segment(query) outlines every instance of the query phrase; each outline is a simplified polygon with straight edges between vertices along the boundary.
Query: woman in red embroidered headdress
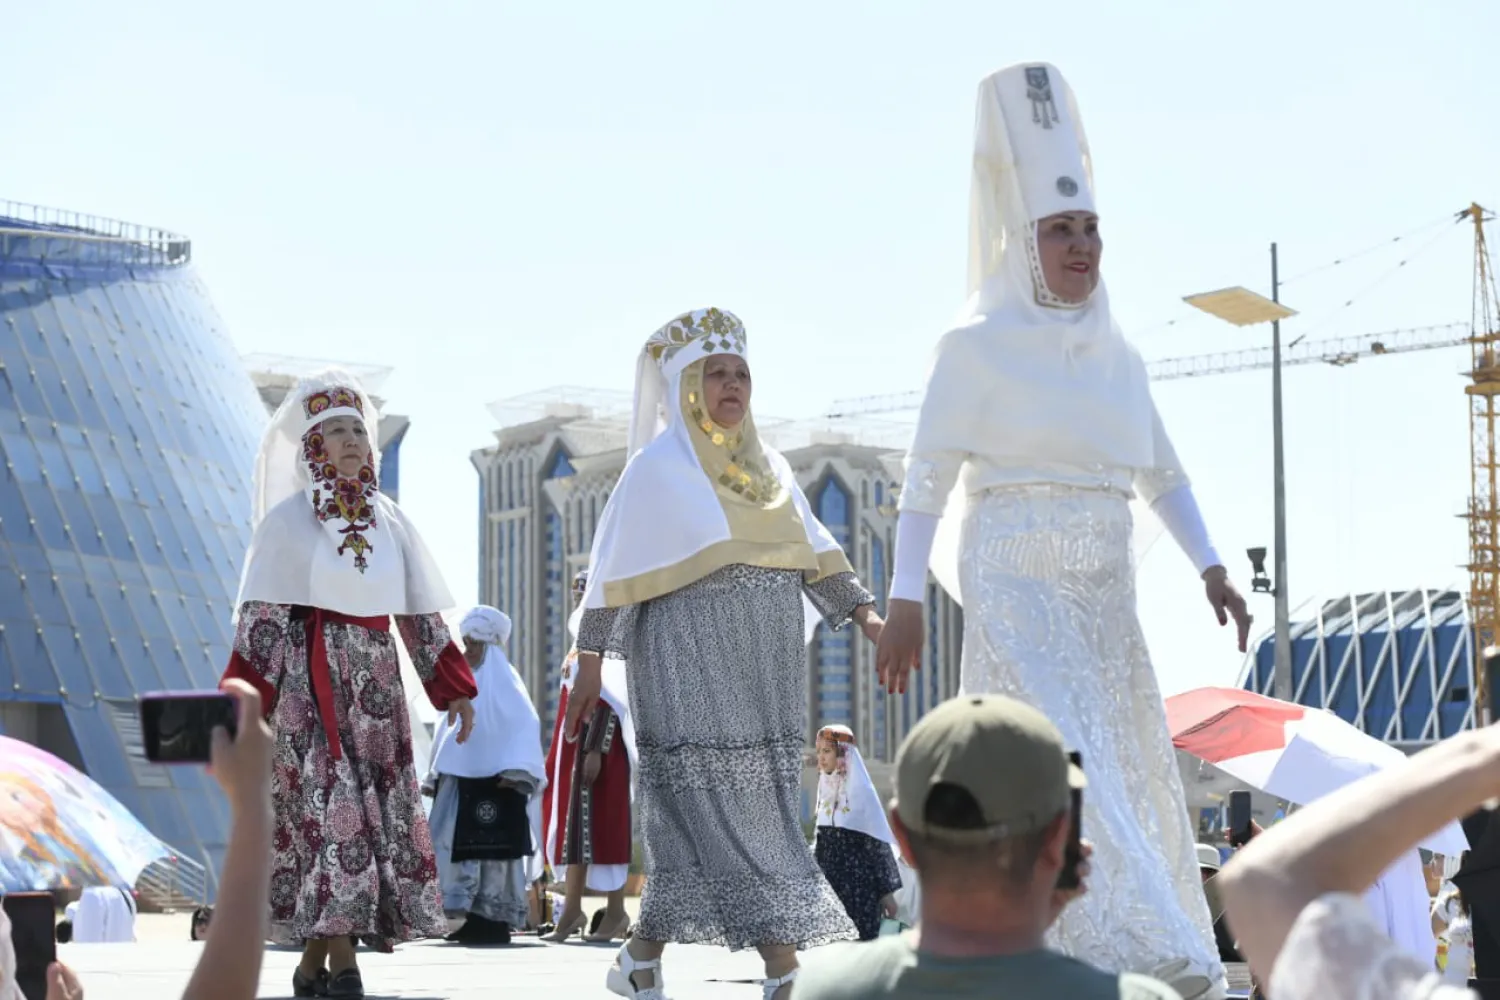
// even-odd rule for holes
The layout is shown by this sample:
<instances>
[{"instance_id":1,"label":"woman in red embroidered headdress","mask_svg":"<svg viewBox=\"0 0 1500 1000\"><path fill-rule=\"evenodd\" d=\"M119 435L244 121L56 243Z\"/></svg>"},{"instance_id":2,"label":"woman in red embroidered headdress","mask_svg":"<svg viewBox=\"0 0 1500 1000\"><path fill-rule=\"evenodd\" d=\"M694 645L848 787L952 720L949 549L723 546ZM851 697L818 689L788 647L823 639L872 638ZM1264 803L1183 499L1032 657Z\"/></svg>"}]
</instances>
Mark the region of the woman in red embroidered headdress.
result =
<instances>
[{"instance_id":1,"label":"woman in red embroidered headdress","mask_svg":"<svg viewBox=\"0 0 1500 1000\"><path fill-rule=\"evenodd\" d=\"M422 808L391 616L434 705L463 723L457 742L466 742L472 725L473 676L439 614L454 603L417 532L393 501L379 493L376 455L366 424L377 416L369 398L347 373L328 372L299 383L274 416L258 454L253 502L254 531L241 582L234 650L225 676L241 678L259 689L276 735L273 793L276 820L271 887L271 938L278 943L303 945L303 958L293 978L294 996L363 997L352 938L386 952L402 941L444 935L446 926L431 839Z\"/></svg>"}]
</instances>

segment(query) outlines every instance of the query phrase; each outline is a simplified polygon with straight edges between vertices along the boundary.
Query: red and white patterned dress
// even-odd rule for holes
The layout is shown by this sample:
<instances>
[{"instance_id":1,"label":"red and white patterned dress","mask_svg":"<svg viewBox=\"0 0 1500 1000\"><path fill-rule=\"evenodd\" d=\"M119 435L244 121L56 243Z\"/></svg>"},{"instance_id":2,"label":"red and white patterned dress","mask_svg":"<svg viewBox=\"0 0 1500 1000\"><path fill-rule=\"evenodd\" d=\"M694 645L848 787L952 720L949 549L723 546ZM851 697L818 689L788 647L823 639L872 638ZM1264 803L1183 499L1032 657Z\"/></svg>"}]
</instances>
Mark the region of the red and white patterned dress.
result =
<instances>
[{"instance_id":1,"label":"red and white patterned dress","mask_svg":"<svg viewBox=\"0 0 1500 1000\"><path fill-rule=\"evenodd\" d=\"M270 898L273 942L290 945L355 935L372 948L388 952L398 943L447 933L431 838L421 802L395 641L387 618L357 618L304 607L249 601L241 604L234 650L225 676L243 679L260 690L275 737L273 792L275 820ZM451 700L476 695L473 675L439 614L396 616L399 632L433 705L443 711ZM323 705L318 689L331 693L331 704Z\"/></svg>"},{"instance_id":2,"label":"red and white patterned dress","mask_svg":"<svg viewBox=\"0 0 1500 1000\"><path fill-rule=\"evenodd\" d=\"M567 742L562 731L577 658L572 654L564 665L565 679L546 763L550 785L543 797L543 827L546 839L545 858L554 869L580 863L595 869L619 866L619 878L589 878L588 886L599 892L621 887L625 878L624 870L632 861L631 776L626 740L618 715L602 697L590 720L586 720L578 742ZM584 756L589 752L601 753L601 769L592 786L583 779Z\"/></svg>"}]
</instances>

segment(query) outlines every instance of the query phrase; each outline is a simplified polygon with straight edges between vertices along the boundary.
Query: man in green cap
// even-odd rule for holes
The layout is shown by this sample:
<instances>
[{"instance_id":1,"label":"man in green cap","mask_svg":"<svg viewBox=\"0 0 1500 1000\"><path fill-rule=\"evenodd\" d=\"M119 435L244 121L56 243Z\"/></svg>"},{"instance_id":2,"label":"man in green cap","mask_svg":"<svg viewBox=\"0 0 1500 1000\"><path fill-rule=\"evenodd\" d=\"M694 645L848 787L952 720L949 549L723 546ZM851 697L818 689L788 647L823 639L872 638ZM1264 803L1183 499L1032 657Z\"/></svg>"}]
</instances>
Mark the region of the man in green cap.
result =
<instances>
[{"instance_id":1,"label":"man in green cap","mask_svg":"<svg viewBox=\"0 0 1500 1000\"><path fill-rule=\"evenodd\" d=\"M992 997L1018 1000L1178 1000L1178 993L1157 980L1131 974L1113 975L1045 948L1044 934L1066 905L1083 891L1058 889L1070 835L1073 791L1085 788L1085 774L1069 761L1059 730L1043 715L1024 703L1002 696L960 696L937 707L918 722L899 749L896 764L896 798L890 812L892 829L922 881L921 920L911 932L829 950L820 961L809 961L793 991L794 1000L863 1000L867 998Z\"/></svg>"}]
</instances>

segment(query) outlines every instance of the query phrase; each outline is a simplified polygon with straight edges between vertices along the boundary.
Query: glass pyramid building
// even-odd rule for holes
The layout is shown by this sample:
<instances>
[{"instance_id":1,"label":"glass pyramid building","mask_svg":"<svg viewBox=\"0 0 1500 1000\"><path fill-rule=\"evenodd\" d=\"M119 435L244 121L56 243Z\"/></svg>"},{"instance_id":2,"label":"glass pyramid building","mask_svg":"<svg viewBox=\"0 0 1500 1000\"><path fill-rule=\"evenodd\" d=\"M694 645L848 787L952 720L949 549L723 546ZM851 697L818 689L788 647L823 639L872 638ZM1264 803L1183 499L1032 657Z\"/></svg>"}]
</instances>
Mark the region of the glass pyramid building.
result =
<instances>
[{"instance_id":1,"label":"glass pyramid building","mask_svg":"<svg viewBox=\"0 0 1500 1000\"><path fill-rule=\"evenodd\" d=\"M207 870L210 884L220 867L228 826L227 804L203 768L155 768L141 756L136 698L150 691L212 688L228 659L232 603L249 534L249 472L266 418L264 407L191 263L191 242L171 233L105 219L0 201L0 561L0 732L41 746L87 772L184 857Z\"/></svg>"}]
</instances>

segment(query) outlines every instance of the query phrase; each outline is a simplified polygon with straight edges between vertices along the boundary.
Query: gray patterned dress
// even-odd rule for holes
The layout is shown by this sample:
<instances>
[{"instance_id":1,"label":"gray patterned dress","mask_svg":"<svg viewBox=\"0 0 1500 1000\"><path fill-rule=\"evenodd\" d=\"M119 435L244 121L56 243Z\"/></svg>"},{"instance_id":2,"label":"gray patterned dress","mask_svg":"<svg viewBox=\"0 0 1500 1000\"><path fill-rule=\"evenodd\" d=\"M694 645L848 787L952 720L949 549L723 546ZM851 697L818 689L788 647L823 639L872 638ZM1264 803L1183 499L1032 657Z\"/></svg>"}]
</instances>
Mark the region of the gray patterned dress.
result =
<instances>
[{"instance_id":1,"label":"gray patterned dress","mask_svg":"<svg viewBox=\"0 0 1500 1000\"><path fill-rule=\"evenodd\" d=\"M791 944L806 948L857 936L844 908L822 873L804 836L800 816L802 757L807 731L807 660L804 637L804 592L832 628L845 627L858 607L874 601L852 573L836 575L804 588L802 573L732 565L662 598L620 609L593 609L583 615L578 648L626 660L639 763L637 798L642 824L646 877L636 934L646 941L719 944L734 949Z\"/></svg>"}]
</instances>

